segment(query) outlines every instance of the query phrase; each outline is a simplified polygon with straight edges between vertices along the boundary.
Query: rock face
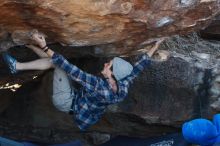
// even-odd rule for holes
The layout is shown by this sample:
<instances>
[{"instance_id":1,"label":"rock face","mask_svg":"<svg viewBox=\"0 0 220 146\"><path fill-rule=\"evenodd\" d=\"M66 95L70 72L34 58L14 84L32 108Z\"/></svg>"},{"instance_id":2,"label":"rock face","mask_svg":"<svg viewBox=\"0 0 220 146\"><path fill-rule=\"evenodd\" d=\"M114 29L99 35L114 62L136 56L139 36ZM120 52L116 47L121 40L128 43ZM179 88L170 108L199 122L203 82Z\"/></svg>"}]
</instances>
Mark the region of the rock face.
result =
<instances>
[{"instance_id":1,"label":"rock face","mask_svg":"<svg viewBox=\"0 0 220 146\"><path fill-rule=\"evenodd\" d=\"M201 31L201 35L203 38L210 39L220 40L220 15L218 15L207 28Z\"/></svg>"},{"instance_id":2,"label":"rock face","mask_svg":"<svg viewBox=\"0 0 220 146\"><path fill-rule=\"evenodd\" d=\"M180 130L182 123L188 120L201 117L206 118L211 118L214 113L219 112L219 108L220 88L219 84L220 68L219 54L218 54L220 42L212 42L200 39L196 34L183 37L177 36L167 40L162 44L161 49L166 49L172 52L171 57L167 62L159 62L153 61L152 66L144 71L135 81L130 90L129 97L121 103L116 105L110 106L103 118L97 124L93 126L85 133L80 133L77 127L73 124L71 115L60 112L52 105L51 96L52 71L43 73L37 72L38 77L30 82L23 83L21 87L13 94L6 90L0 90L0 94L7 97L2 99L0 103L4 105L0 110L0 134L4 136L14 138L14 139L46 142L46 143L65 142L77 138L84 140L86 142L94 142L106 140L111 136L119 135L123 135L143 137L158 135L169 132L175 132ZM70 60L84 70L97 75L106 59L104 58L85 57ZM132 56L128 60L133 62L137 59Z\"/></svg>"},{"instance_id":3,"label":"rock face","mask_svg":"<svg viewBox=\"0 0 220 146\"><path fill-rule=\"evenodd\" d=\"M166 40L160 48L171 52L171 58L165 62L153 61L153 65L138 78L130 90L129 96L124 102L110 107L100 122L89 129L87 133L81 134L72 121L72 117L56 110L51 101L51 95L52 71L41 72L37 71L21 72L15 76L9 75L0 57L0 93L1 97L0 104L0 135L16 139L50 143L62 142L77 138L89 141L92 137L94 144L115 135L123 135L143 137L157 135L168 132L179 131L182 123L187 120L200 117L210 118L214 113L219 112L220 100L220 77L219 42L214 42L202 40L195 34L184 36L175 36ZM38 57L26 48L19 46L29 42L23 38L28 37L28 32L33 29L37 29L46 35L49 43L58 42L66 47L54 43L50 47L59 52L86 71L97 75L107 57L117 55L129 55L131 63L135 61L133 54L137 54L143 47L150 48L149 42L158 38L178 34L185 34L206 27L214 17L218 20L217 16L220 11L220 0L156 0L152 1L142 0L60 0L46 0L42 1L34 0L0 0L0 17L5 19L0 19L0 52L16 46L8 51L20 61L30 61ZM85 55L105 56L105 58L95 58L89 57L85 58ZM22 85L17 91L12 93L7 89L14 89Z\"/></svg>"},{"instance_id":4,"label":"rock face","mask_svg":"<svg viewBox=\"0 0 220 146\"><path fill-rule=\"evenodd\" d=\"M76 0L67 0L63 1L57 0L46 0L42 1L34 0L27 1L23 0L0 0L0 6L1 12L0 17L5 19L0 19L0 37L2 50L8 49L12 46L24 43L20 38L20 34L29 31L33 29L37 29L47 35L49 41L53 42L57 42L68 45L75 46L91 46L96 45L93 54L99 55L122 54L130 54L134 53L139 49L145 47L147 39L152 39L164 36L170 36L174 34L181 34L186 33L203 28L208 24L216 14L220 12L220 0L156 0L152 1L140 0L86 0L82 1Z\"/></svg>"},{"instance_id":5,"label":"rock face","mask_svg":"<svg viewBox=\"0 0 220 146\"><path fill-rule=\"evenodd\" d=\"M200 112L202 112L202 116L210 116L208 112L207 112L209 108L206 102L209 100L202 96L202 105L200 110L199 105L199 97L193 87L200 81L195 77L199 75L203 77L203 71L192 65L180 58L172 58L168 61L163 63L155 63L138 78L130 89L129 97L123 103L109 107L108 112L103 116L102 120L90 128L87 133L80 134L78 128L73 124L71 115L60 112L53 106L51 99L51 94L52 72L47 73L43 78L36 79L31 82L23 84L21 88L16 91L14 96L8 96L12 99L10 103L5 102L5 106L1 113L0 126L0 130L3 136L21 140L26 140L50 143L68 141L76 138L85 139L94 131L104 134L133 136L144 137L159 135L168 132L178 132L183 121L193 118L200 117ZM84 59L78 61L83 63L84 67L81 67L92 73L97 73L99 64L96 63L102 60L92 59L88 60ZM96 64L97 71L88 69L89 65Z\"/></svg>"}]
</instances>

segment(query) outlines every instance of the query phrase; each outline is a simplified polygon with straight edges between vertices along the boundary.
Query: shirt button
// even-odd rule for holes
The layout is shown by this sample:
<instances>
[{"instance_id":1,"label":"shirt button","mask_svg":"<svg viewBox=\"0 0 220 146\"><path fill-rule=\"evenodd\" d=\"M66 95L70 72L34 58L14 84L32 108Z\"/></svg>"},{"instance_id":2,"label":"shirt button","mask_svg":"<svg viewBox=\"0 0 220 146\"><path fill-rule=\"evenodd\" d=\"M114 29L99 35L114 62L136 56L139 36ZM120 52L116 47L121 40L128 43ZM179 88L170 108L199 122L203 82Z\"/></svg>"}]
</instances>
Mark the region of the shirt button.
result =
<instances>
[{"instance_id":1,"label":"shirt button","mask_svg":"<svg viewBox=\"0 0 220 146\"><path fill-rule=\"evenodd\" d=\"M60 83L62 80L60 77L59 79Z\"/></svg>"}]
</instances>

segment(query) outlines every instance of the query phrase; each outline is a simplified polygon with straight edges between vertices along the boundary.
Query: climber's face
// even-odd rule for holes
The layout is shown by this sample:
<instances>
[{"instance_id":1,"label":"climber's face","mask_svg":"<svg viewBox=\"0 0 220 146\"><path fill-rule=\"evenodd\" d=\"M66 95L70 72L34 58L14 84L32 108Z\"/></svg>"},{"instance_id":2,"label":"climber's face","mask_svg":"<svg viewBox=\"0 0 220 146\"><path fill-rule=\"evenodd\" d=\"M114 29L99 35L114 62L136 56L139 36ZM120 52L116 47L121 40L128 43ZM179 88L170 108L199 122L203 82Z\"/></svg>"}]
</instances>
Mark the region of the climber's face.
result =
<instances>
[{"instance_id":1,"label":"climber's face","mask_svg":"<svg viewBox=\"0 0 220 146\"><path fill-rule=\"evenodd\" d=\"M113 61L112 60L104 64L103 70L101 71L102 75L106 78L110 78L113 74L111 67L112 68Z\"/></svg>"}]
</instances>

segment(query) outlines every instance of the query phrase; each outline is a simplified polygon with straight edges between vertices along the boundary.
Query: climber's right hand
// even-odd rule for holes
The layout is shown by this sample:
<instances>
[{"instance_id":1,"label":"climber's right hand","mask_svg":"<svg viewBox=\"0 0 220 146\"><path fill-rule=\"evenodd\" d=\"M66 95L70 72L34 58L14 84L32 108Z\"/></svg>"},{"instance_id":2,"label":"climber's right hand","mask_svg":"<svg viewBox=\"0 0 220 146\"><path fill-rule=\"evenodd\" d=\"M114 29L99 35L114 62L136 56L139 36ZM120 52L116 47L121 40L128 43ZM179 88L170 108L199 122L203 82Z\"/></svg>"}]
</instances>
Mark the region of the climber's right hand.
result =
<instances>
[{"instance_id":1,"label":"climber's right hand","mask_svg":"<svg viewBox=\"0 0 220 146\"><path fill-rule=\"evenodd\" d=\"M36 42L36 43L40 48L44 48L46 46L46 42L45 37L41 34L40 34L36 31L35 31L31 33L31 39Z\"/></svg>"}]
</instances>

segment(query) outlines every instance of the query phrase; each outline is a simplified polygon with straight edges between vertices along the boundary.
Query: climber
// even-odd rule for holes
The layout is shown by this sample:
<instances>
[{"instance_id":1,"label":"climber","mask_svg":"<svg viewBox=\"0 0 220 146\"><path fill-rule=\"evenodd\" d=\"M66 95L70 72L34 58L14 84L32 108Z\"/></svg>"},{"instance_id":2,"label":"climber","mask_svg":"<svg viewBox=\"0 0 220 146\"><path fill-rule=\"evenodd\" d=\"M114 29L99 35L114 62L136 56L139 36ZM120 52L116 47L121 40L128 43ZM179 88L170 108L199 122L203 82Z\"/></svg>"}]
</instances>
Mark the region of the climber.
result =
<instances>
[{"instance_id":1,"label":"climber","mask_svg":"<svg viewBox=\"0 0 220 146\"><path fill-rule=\"evenodd\" d=\"M19 62L7 53L3 53L3 58L8 66L12 74L16 73L23 70L44 70L52 68L55 68L54 72L53 81L53 93L52 98L54 106L61 111L68 113L73 112L73 118L77 126L82 130L86 130L90 126L96 123L100 119L108 105L117 103L123 101L126 96L127 98L129 87L133 80L143 69L148 67L150 64L149 56L150 58L152 56L159 46L163 39L157 41L154 47L153 47L146 53L141 56L139 61L133 66L126 61L118 57L116 57L109 62L104 64L104 68L101 72L104 78L101 78L87 73L81 70L76 66L70 63L60 54L56 53L47 46L44 36L36 32L31 35L32 38L35 43L34 45L27 45L27 47L33 50L37 54L42 58L40 59L25 63L21 63ZM72 86L70 82L72 80L78 82L82 87L81 89L77 90ZM113 67L113 70L110 68Z\"/></svg>"}]
</instances>

